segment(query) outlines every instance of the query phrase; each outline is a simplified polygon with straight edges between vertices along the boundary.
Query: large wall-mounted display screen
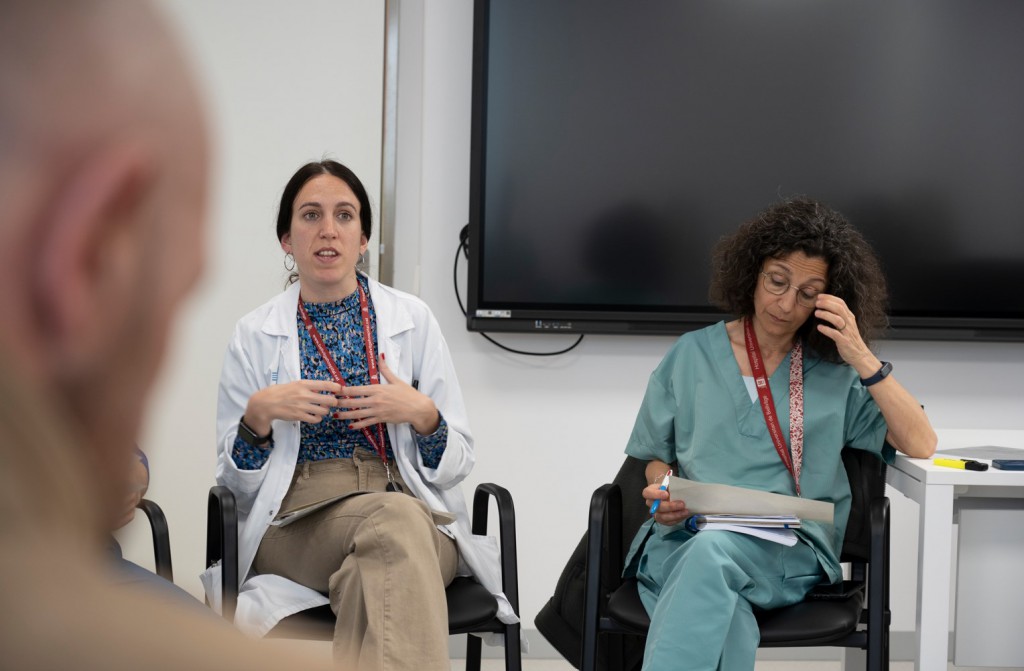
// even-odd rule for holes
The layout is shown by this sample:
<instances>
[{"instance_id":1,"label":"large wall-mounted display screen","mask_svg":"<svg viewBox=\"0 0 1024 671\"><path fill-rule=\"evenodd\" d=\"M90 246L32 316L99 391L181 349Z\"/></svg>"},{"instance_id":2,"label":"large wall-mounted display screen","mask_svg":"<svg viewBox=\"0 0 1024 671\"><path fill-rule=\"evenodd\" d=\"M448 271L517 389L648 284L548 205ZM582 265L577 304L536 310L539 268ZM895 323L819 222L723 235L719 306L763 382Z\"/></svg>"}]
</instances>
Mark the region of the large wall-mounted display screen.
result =
<instances>
[{"instance_id":1,"label":"large wall-mounted display screen","mask_svg":"<svg viewBox=\"0 0 1024 671\"><path fill-rule=\"evenodd\" d=\"M476 7L472 172L470 227L469 327L476 330L647 333L679 333L722 318L708 302L709 256L715 241L779 198L804 194L822 200L847 216L878 249L889 283L894 337L1024 339L1024 46L1024 2L1013 0L657 0L477 0Z\"/></svg>"}]
</instances>

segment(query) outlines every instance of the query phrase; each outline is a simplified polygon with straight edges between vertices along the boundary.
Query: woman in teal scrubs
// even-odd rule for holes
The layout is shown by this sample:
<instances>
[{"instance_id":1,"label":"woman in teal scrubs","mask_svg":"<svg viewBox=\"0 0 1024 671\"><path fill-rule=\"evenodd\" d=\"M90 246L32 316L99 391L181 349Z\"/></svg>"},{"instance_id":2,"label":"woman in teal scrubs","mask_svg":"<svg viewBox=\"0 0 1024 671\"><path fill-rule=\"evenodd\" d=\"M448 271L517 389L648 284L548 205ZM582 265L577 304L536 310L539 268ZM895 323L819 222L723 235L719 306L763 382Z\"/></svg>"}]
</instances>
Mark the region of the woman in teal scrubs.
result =
<instances>
[{"instance_id":1,"label":"woman in teal scrubs","mask_svg":"<svg viewBox=\"0 0 1024 671\"><path fill-rule=\"evenodd\" d=\"M839 553L849 511L850 491L839 452L846 446L871 451L890 461L893 448L914 457L930 457L937 439L920 405L869 349L870 340L884 328L885 283L877 259L867 242L840 214L815 201L803 197L772 206L719 243L715 251L712 299L736 318L681 337L653 373L625 452L646 462L647 487L641 492L648 505L660 500L655 515L638 531L624 573L638 578L641 598L651 618L643 669L752 670L759 639L753 608L775 608L798 602L816 583L841 580ZM831 502L835 507L834 525L805 521L793 547L728 531L691 533L681 525L690 515L684 503L658 488L669 469L690 480L726 484Z\"/></svg>"}]
</instances>

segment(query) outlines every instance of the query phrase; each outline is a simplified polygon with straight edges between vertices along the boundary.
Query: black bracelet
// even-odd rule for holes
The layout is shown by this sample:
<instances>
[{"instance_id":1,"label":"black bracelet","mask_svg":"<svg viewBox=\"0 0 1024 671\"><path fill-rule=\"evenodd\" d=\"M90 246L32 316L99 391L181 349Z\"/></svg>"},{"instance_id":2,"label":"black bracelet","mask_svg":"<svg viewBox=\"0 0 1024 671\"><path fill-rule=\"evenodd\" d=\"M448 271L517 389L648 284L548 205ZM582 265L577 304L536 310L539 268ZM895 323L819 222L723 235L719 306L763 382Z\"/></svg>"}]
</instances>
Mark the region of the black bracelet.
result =
<instances>
[{"instance_id":1,"label":"black bracelet","mask_svg":"<svg viewBox=\"0 0 1024 671\"><path fill-rule=\"evenodd\" d=\"M861 384L865 387L869 387L881 381L891 373L893 366L890 362L883 361L880 369L876 373L869 377L860 379Z\"/></svg>"}]
</instances>

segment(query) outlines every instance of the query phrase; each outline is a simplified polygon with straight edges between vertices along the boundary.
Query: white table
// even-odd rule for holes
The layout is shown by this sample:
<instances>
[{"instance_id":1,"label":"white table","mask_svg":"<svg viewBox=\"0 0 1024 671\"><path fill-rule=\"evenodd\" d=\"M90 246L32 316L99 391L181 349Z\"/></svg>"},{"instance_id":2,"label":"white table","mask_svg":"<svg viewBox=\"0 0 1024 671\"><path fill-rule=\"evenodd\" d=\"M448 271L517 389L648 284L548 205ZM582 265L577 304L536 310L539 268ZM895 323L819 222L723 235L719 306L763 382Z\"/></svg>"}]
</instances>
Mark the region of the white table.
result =
<instances>
[{"instance_id":1,"label":"white table","mask_svg":"<svg viewBox=\"0 0 1024 671\"><path fill-rule=\"evenodd\" d=\"M947 668L951 591L951 563L955 501L959 498L970 498L972 505L985 501L1000 502L1024 498L1024 471L1003 471L991 468L984 472L965 471L932 465L931 460L909 458L897 454L896 462L888 469L887 481L891 486L919 504L920 516L918 559L916 639L917 647L915 670L928 671ZM1020 550L1021 562L1024 566L1024 546ZM940 442L940 450L949 447Z\"/></svg>"}]
</instances>

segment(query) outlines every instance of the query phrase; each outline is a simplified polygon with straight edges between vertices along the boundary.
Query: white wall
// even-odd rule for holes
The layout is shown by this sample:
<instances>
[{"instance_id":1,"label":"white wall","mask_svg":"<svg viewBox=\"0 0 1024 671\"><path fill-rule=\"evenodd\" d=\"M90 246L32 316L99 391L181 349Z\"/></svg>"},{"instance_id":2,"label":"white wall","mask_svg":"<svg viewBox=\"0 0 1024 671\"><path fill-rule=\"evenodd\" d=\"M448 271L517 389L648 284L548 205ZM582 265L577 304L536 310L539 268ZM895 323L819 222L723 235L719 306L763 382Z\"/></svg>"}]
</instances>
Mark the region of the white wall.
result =
<instances>
[{"instance_id":1,"label":"white wall","mask_svg":"<svg viewBox=\"0 0 1024 671\"><path fill-rule=\"evenodd\" d=\"M300 163L328 152L348 163L379 193L380 83L383 1L325 0L294 3L163 0L189 36L202 76L209 84L220 155L212 217L210 269L204 285L183 318L144 439L154 464L151 494L169 512L177 583L198 595L205 534L205 496L213 474L215 394L223 349L235 319L279 289L283 276L273 231L274 204L287 177ZM507 355L466 330L452 291L452 260L468 208L472 1L401 0L398 172L395 286L420 294L433 308L448 339L466 397L478 449L477 468L465 488L468 495L477 482L495 481L509 488L517 502L522 612L527 629L553 590L557 576L584 529L590 493L615 474L650 372L672 342L672 338L589 336L573 353L548 360ZM1024 344L891 342L880 345L880 355L895 362L895 374L925 405L945 441L972 442L967 429L1005 429L995 439L1024 446ZM917 506L895 493L893 630L913 631ZM501 337L511 344L542 350L561 347L570 339L554 336ZM129 550L143 558L147 552L134 525Z\"/></svg>"},{"instance_id":2,"label":"white wall","mask_svg":"<svg viewBox=\"0 0 1024 671\"><path fill-rule=\"evenodd\" d=\"M206 497L214 476L216 393L224 351L236 319L282 290L286 276L275 232L277 205L286 181L301 164L326 156L343 161L358 174L366 186L377 218L380 190L384 4L375 0L304 0L299 4L268 0L161 0L160 4L179 31L205 91L215 162L209 220L207 267L203 283L182 314L140 446L150 455L152 480L148 496L160 503L169 517L176 582L194 594L202 594L198 578L204 560ZM146 526L138 521L123 533L127 554L145 564L152 553L142 536Z\"/></svg>"}]
</instances>

